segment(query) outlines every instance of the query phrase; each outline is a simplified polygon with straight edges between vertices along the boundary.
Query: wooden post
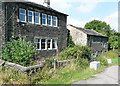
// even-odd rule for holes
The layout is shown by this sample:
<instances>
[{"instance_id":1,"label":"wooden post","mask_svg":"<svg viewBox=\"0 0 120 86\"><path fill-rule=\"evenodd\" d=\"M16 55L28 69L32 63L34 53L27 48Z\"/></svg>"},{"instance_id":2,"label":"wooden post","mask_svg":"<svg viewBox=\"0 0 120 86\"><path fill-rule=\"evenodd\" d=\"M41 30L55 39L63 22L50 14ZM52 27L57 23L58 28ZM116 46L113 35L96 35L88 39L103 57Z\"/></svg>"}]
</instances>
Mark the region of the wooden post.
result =
<instances>
[{"instance_id":1,"label":"wooden post","mask_svg":"<svg viewBox=\"0 0 120 86\"><path fill-rule=\"evenodd\" d=\"M54 71L56 68L57 64L57 60L54 59Z\"/></svg>"}]
</instances>

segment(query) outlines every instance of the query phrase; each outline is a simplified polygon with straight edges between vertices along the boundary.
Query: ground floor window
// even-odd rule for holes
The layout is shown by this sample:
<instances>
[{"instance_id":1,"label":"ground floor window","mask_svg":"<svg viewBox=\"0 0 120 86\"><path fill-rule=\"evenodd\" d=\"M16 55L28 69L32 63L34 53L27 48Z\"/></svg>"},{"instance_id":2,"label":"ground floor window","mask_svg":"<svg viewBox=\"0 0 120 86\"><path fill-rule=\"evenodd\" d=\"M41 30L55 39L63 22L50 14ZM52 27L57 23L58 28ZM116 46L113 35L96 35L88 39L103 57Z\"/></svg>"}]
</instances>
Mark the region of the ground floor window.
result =
<instances>
[{"instance_id":1,"label":"ground floor window","mask_svg":"<svg viewBox=\"0 0 120 86\"><path fill-rule=\"evenodd\" d=\"M35 45L37 50L50 50L57 49L57 40L55 39L45 39L35 38Z\"/></svg>"}]
</instances>

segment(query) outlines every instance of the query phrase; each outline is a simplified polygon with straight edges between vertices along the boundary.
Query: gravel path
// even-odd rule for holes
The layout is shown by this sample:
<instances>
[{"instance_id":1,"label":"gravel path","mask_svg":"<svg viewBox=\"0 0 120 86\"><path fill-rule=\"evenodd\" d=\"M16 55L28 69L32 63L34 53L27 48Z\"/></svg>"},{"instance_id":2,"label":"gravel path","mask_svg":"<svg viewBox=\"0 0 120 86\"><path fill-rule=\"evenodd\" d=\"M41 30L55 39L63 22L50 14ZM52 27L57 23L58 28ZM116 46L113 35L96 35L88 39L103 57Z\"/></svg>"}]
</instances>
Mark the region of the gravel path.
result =
<instances>
[{"instance_id":1,"label":"gravel path","mask_svg":"<svg viewBox=\"0 0 120 86\"><path fill-rule=\"evenodd\" d=\"M111 66L107 68L106 68L104 72L94 75L97 76L95 78L91 78L87 80L83 80L73 83L74 84L118 84L118 66Z\"/></svg>"}]
</instances>

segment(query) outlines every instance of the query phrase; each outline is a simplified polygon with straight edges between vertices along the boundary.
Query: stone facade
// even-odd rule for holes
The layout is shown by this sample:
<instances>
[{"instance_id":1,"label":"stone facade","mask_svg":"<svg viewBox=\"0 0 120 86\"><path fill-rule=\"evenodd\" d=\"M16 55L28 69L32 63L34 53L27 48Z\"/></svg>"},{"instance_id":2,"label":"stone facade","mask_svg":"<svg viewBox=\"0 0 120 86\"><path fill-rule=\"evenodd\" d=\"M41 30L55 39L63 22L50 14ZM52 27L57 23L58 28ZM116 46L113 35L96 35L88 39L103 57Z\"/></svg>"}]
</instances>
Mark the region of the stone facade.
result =
<instances>
[{"instance_id":1,"label":"stone facade","mask_svg":"<svg viewBox=\"0 0 120 86\"><path fill-rule=\"evenodd\" d=\"M4 38L6 42L9 41L12 36L17 37L21 36L25 38L27 40L25 41L30 41L34 43L34 39L37 38L54 39L58 40L57 41L58 50L59 52L66 48L67 46L67 41L68 31L66 27L67 19L67 15L63 13L57 11L51 8L48 8L38 4L30 2L4 2L3 5L4 3L2 10L6 12L4 13L0 12L0 15L3 14L0 18L1 19L1 18L5 19L5 20L0 20L0 24L0 25L4 25L2 23L2 21L6 22L5 28L5 34L4 33L3 31L4 29L3 27L0 27L0 33L1 33L5 35L1 36L0 34L0 38L1 37L3 37L2 42ZM28 23L29 22L19 22L19 9L21 8L25 8L23 9L29 10L36 11L40 13L44 13L48 15L57 16L58 20L58 22L57 20L58 25L57 27L49 26L40 24L40 25ZM56 49L52 50L38 50L39 54L36 58L39 59L47 57L50 57L56 54ZM1 3L0 5L0 9L1 11ZM8 21L4 21L6 20L7 20ZM0 39L1 41L1 38Z\"/></svg>"},{"instance_id":2,"label":"stone facade","mask_svg":"<svg viewBox=\"0 0 120 86\"><path fill-rule=\"evenodd\" d=\"M81 44L82 45L87 46L87 34L86 34L83 32L79 30L74 27L72 27L68 25L67 27L70 31L70 35L72 36L72 41L77 45Z\"/></svg>"},{"instance_id":3,"label":"stone facade","mask_svg":"<svg viewBox=\"0 0 120 86\"><path fill-rule=\"evenodd\" d=\"M93 30L90 30L82 28L77 27L72 25L68 25L67 28L69 31L70 29L70 34L72 37L75 44L78 45L88 46L92 48L95 52L93 53L94 55L94 57L108 50L108 37L101 34Z\"/></svg>"}]
</instances>

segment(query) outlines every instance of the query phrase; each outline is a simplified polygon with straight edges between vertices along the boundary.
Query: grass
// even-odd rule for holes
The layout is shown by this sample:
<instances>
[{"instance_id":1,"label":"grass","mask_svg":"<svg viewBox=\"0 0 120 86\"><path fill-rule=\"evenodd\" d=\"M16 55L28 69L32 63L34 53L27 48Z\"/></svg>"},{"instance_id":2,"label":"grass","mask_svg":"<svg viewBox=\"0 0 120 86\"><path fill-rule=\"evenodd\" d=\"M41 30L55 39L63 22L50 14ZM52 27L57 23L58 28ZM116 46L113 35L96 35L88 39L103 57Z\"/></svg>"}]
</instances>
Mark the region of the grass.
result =
<instances>
[{"instance_id":1,"label":"grass","mask_svg":"<svg viewBox=\"0 0 120 86\"><path fill-rule=\"evenodd\" d=\"M8 69L4 67L0 67L0 86L3 84L30 84L30 78L24 73L18 72L12 69Z\"/></svg>"},{"instance_id":2,"label":"grass","mask_svg":"<svg viewBox=\"0 0 120 86\"><path fill-rule=\"evenodd\" d=\"M119 61L119 59L118 61L119 57L115 57L117 58L112 58L112 65L118 65ZM119 65L120 65L120 64L119 63Z\"/></svg>"},{"instance_id":3,"label":"grass","mask_svg":"<svg viewBox=\"0 0 120 86\"><path fill-rule=\"evenodd\" d=\"M104 67L102 67L96 71L93 69L91 69L88 67L85 69L84 70L80 68L74 69L75 68L70 68L70 64L68 67L66 67L59 71L60 70L57 70L55 75L50 79L45 82L38 82L41 84L71 84L77 81L81 80L85 80L89 78L93 78L94 77L93 74L99 73L104 70Z\"/></svg>"}]
</instances>

